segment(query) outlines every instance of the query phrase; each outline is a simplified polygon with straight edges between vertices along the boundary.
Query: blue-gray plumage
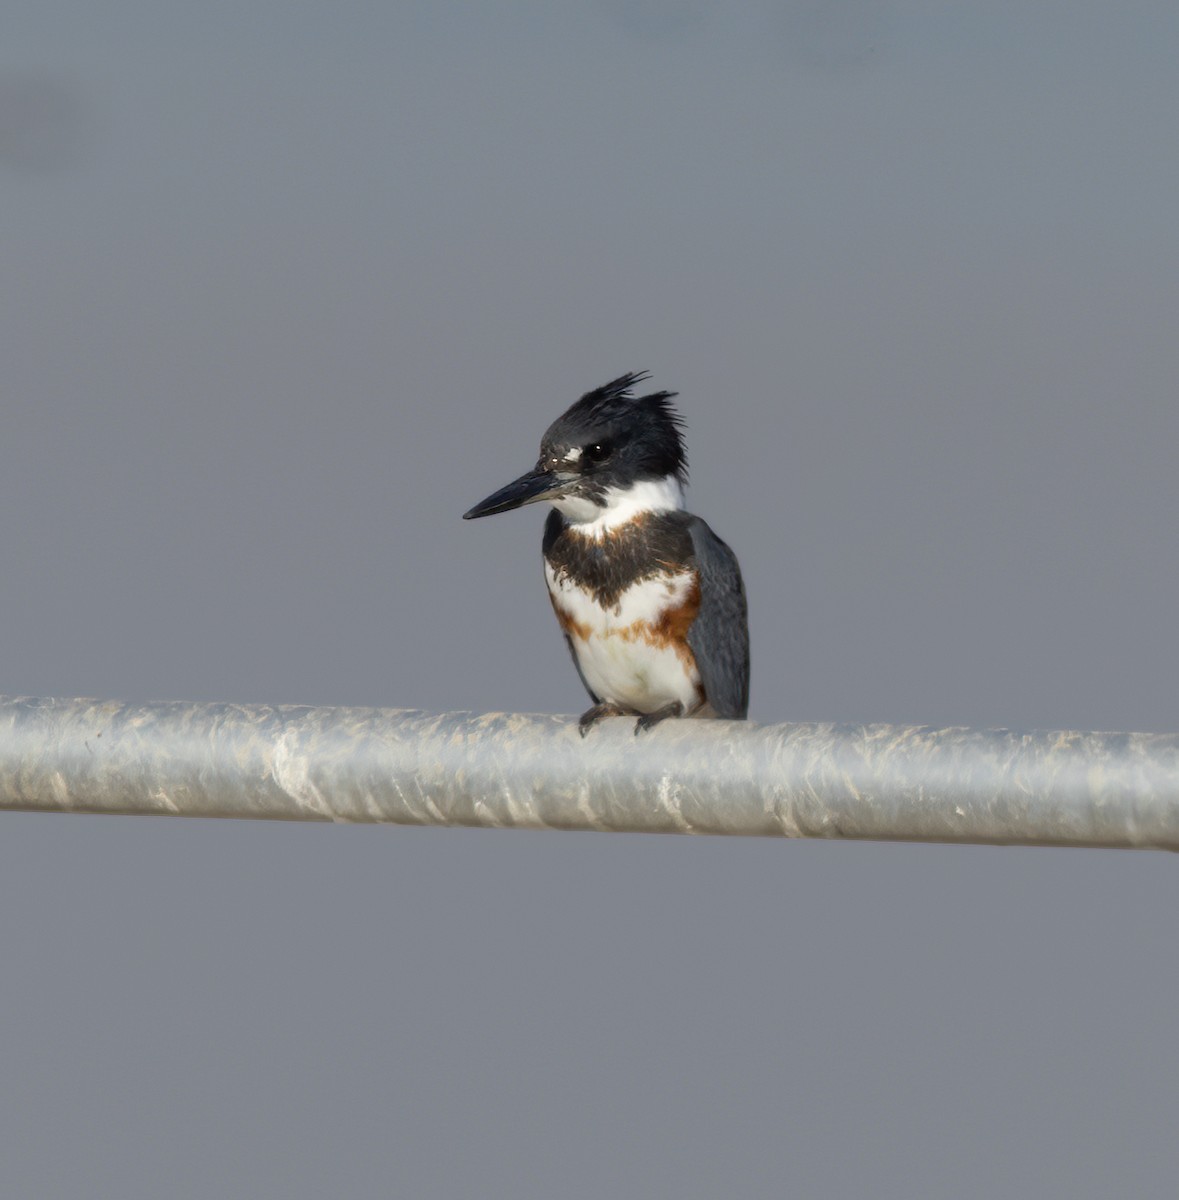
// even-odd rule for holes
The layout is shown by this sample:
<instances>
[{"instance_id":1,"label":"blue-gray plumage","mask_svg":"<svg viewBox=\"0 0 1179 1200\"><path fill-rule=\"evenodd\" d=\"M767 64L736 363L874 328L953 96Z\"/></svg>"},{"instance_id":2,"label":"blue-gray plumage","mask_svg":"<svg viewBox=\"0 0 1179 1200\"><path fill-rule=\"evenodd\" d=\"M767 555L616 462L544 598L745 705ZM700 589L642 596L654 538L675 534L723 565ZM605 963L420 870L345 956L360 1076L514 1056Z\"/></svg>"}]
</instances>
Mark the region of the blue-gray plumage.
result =
<instances>
[{"instance_id":1,"label":"blue-gray plumage","mask_svg":"<svg viewBox=\"0 0 1179 1200\"><path fill-rule=\"evenodd\" d=\"M637 714L636 733L669 717L694 716L744 719L748 709L749 659L745 593L736 557L703 520L682 510L687 471L680 420L666 391L636 398L631 389L647 375L631 373L585 395L546 431L537 467L464 514L471 519L545 499L554 506L545 527L543 554L549 595L582 681L595 703L580 719L582 734L604 716Z\"/></svg>"},{"instance_id":2,"label":"blue-gray plumage","mask_svg":"<svg viewBox=\"0 0 1179 1200\"><path fill-rule=\"evenodd\" d=\"M743 719L747 716L750 666L746 600L739 566L732 550L699 517L691 517L691 532L701 596L699 613L687 632L687 639L696 660L708 701L720 718Z\"/></svg>"}]
</instances>

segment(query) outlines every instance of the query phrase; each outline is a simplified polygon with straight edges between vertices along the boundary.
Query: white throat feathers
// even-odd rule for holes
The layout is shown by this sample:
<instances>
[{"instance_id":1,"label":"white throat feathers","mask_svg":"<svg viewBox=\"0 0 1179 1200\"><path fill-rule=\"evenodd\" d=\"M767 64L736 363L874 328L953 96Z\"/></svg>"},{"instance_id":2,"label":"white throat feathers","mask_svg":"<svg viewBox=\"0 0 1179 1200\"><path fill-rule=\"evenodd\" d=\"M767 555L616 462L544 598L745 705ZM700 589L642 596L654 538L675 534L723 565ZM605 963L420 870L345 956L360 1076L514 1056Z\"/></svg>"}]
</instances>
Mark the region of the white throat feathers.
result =
<instances>
[{"instance_id":1,"label":"white throat feathers","mask_svg":"<svg viewBox=\"0 0 1179 1200\"><path fill-rule=\"evenodd\" d=\"M642 516L683 509L684 503L683 490L679 481L673 474L660 479L637 481L628 487L607 489L599 502L580 497L570 496L554 498L551 503L570 523L570 530L581 536L599 538Z\"/></svg>"}]
</instances>

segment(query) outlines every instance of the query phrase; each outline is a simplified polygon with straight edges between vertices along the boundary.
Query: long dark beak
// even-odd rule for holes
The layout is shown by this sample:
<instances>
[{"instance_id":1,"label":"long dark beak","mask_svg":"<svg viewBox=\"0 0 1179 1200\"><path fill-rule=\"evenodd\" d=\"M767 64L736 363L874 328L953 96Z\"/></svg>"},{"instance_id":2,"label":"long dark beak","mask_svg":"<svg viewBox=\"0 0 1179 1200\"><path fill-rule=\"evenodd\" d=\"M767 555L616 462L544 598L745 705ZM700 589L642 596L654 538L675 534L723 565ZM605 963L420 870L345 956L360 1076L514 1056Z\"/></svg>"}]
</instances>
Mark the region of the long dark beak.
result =
<instances>
[{"instance_id":1,"label":"long dark beak","mask_svg":"<svg viewBox=\"0 0 1179 1200\"><path fill-rule=\"evenodd\" d=\"M497 491L462 515L466 519L472 519L503 512L545 499L561 491L562 483L554 473L536 468Z\"/></svg>"}]
</instances>

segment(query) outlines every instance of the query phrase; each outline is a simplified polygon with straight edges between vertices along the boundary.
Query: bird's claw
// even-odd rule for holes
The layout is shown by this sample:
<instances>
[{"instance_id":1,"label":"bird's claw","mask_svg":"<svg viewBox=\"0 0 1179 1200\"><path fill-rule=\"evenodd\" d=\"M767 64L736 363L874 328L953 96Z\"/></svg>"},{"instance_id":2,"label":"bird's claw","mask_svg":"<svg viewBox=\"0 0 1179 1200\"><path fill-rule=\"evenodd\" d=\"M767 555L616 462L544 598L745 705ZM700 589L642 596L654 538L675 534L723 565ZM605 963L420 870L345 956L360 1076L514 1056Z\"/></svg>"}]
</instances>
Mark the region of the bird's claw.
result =
<instances>
[{"instance_id":1,"label":"bird's claw","mask_svg":"<svg viewBox=\"0 0 1179 1200\"><path fill-rule=\"evenodd\" d=\"M637 719L634 731L636 736L641 732L648 731L665 719L678 717L683 714L683 705L678 701L674 701L653 712L644 714Z\"/></svg>"}]
</instances>

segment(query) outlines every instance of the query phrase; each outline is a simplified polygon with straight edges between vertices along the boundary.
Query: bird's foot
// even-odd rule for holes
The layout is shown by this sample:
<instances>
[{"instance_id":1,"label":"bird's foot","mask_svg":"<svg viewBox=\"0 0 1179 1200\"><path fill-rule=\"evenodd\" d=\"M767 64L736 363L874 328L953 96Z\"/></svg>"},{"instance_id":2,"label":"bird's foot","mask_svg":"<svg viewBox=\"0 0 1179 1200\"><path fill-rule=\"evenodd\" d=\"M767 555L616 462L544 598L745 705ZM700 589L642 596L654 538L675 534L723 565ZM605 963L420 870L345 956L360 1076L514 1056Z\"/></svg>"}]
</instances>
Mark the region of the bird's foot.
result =
<instances>
[{"instance_id":1,"label":"bird's foot","mask_svg":"<svg viewBox=\"0 0 1179 1200\"><path fill-rule=\"evenodd\" d=\"M656 710L640 716L636 722L634 732L636 736L640 733L651 729L665 719L680 717L684 712L684 705L679 701L674 701Z\"/></svg>"},{"instance_id":2,"label":"bird's foot","mask_svg":"<svg viewBox=\"0 0 1179 1200\"><path fill-rule=\"evenodd\" d=\"M583 739L593 726L605 718L625 715L625 710L617 705L607 702L597 704L582 714L578 721L578 728Z\"/></svg>"}]
</instances>

